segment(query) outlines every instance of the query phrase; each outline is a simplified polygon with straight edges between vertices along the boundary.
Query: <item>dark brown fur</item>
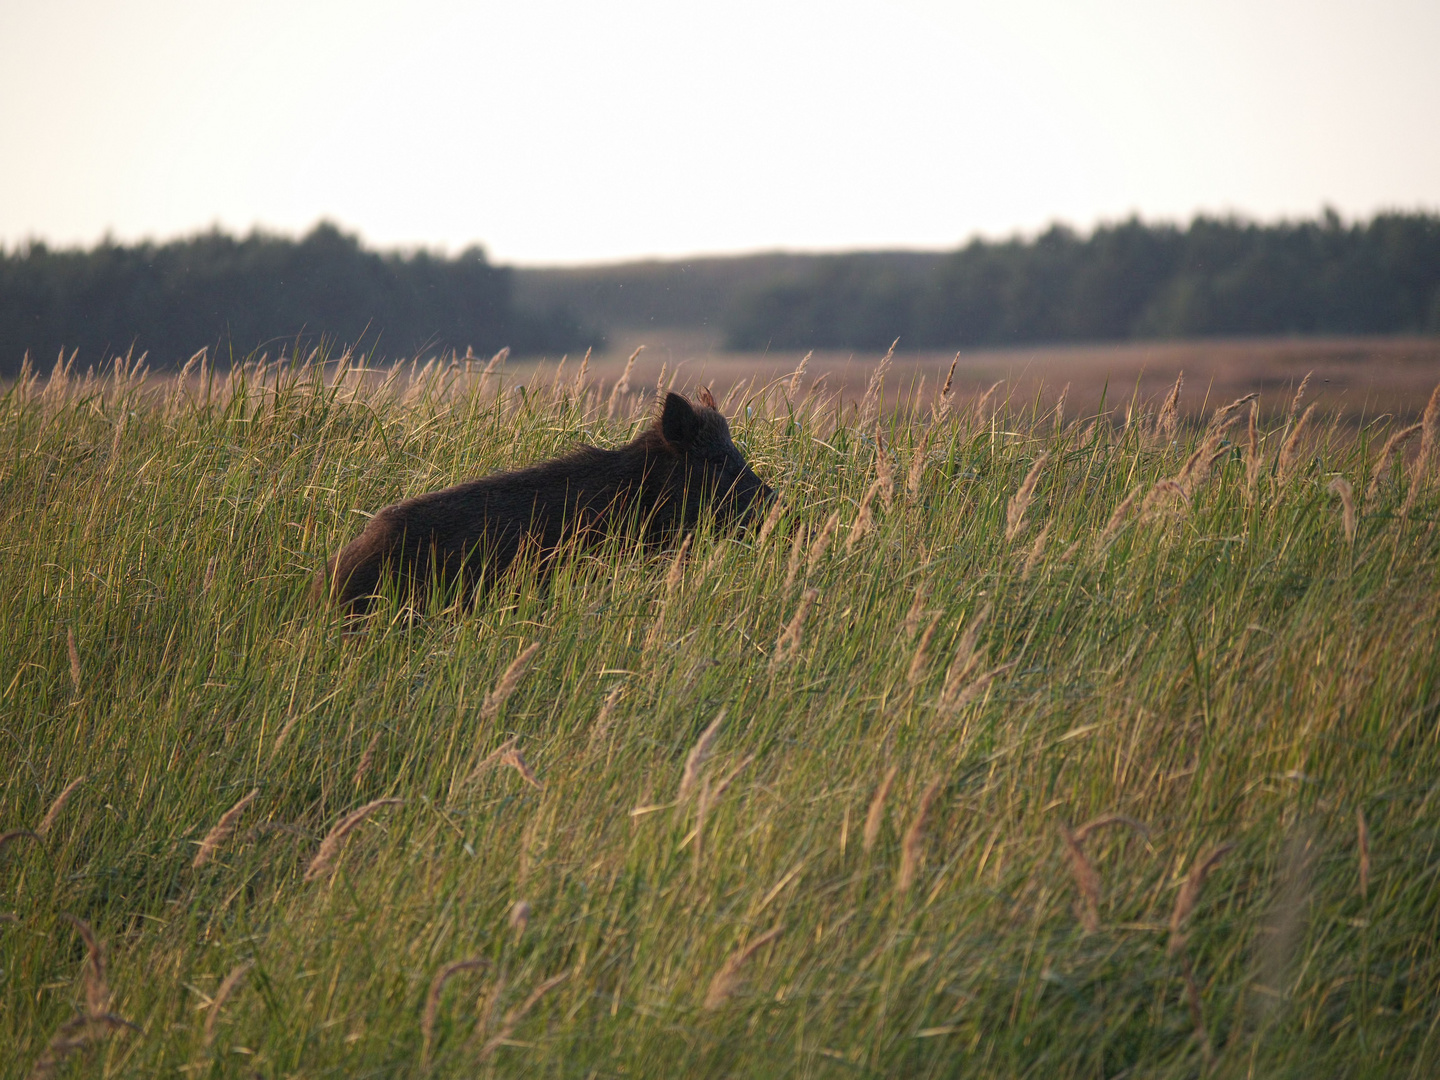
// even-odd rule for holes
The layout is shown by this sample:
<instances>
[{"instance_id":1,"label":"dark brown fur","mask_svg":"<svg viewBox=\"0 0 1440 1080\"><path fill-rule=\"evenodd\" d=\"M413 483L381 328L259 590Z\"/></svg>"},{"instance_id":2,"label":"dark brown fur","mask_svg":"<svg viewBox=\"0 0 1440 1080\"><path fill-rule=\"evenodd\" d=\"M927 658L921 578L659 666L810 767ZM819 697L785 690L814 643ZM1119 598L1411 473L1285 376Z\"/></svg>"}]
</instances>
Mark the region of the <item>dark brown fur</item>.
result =
<instances>
[{"instance_id":1,"label":"dark brown fur","mask_svg":"<svg viewBox=\"0 0 1440 1080\"><path fill-rule=\"evenodd\" d=\"M466 594L503 573L522 552L531 551L544 562L564 546L586 547L618 533L636 533L647 542L660 542L696 525L705 504L726 524L742 519L774 494L750 469L730 438L728 424L705 391L699 408L675 393L667 394L654 421L631 442L613 451L587 446L559 458L514 471L498 473L387 506L317 576L311 594L317 601L328 597L343 608L363 612L388 581L394 580L402 597L418 603L433 585L460 583Z\"/></svg>"}]
</instances>

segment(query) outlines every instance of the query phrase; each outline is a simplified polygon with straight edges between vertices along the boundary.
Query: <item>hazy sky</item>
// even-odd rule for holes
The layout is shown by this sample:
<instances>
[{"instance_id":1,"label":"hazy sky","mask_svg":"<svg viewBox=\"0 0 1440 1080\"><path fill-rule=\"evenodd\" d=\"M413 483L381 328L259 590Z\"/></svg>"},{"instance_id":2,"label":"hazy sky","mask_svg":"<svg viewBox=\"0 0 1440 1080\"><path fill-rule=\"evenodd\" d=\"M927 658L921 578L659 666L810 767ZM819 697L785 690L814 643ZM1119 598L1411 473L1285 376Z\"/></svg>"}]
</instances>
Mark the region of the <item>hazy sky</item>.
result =
<instances>
[{"instance_id":1,"label":"hazy sky","mask_svg":"<svg viewBox=\"0 0 1440 1080\"><path fill-rule=\"evenodd\" d=\"M173 237L212 225L300 232L325 216L380 246L487 247L495 260L543 264L710 251L954 245L977 232L998 236L1060 219L1082 227L1137 211L1147 217L1186 218L1198 210L1309 217L1329 203L1350 217L1385 208L1440 208L1440 0L1204 0L991 0L987 3L845 2L616 3L267 0L86 2L82 0L0 0L0 243Z\"/></svg>"}]
</instances>

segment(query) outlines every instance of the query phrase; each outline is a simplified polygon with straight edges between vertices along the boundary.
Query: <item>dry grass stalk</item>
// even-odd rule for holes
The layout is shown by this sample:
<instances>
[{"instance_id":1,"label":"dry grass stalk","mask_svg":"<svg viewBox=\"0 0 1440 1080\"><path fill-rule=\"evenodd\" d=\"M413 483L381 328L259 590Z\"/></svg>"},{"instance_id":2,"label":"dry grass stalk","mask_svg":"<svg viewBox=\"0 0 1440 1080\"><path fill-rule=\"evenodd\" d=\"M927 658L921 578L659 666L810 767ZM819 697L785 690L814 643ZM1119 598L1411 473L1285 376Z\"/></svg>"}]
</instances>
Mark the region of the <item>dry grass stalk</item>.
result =
<instances>
[{"instance_id":1,"label":"dry grass stalk","mask_svg":"<svg viewBox=\"0 0 1440 1080\"><path fill-rule=\"evenodd\" d=\"M254 788L222 815L215 825L203 838L191 867L197 869L205 865L211 858L216 850L233 832L236 822L247 806L258 794L259 788Z\"/></svg>"},{"instance_id":2,"label":"dry grass stalk","mask_svg":"<svg viewBox=\"0 0 1440 1080\"><path fill-rule=\"evenodd\" d=\"M728 709L722 707L714 719L704 730L688 754L683 768L681 781L676 798L677 803L684 802L695 788Z\"/></svg>"},{"instance_id":3,"label":"dry grass stalk","mask_svg":"<svg viewBox=\"0 0 1440 1080\"><path fill-rule=\"evenodd\" d=\"M308 866L303 881L308 882L328 876L333 870L333 865L347 837L374 812L383 806L398 804L404 800L392 797L373 800L342 818L326 835L317 853Z\"/></svg>"},{"instance_id":4,"label":"dry grass stalk","mask_svg":"<svg viewBox=\"0 0 1440 1080\"><path fill-rule=\"evenodd\" d=\"M763 546L777 526L786 506L785 500L781 496L777 496L772 500L772 505L757 534L755 543L757 548Z\"/></svg>"},{"instance_id":5,"label":"dry grass stalk","mask_svg":"<svg viewBox=\"0 0 1440 1080\"><path fill-rule=\"evenodd\" d=\"M885 803L898 771L898 766L892 766L886 773L872 798L868 811L862 837L862 850L868 854L874 848L882 825Z\"/></svg>"},{"instance_id":6,"label":"dry grass stalk","mask_svg":"<svg viewBox=\"0 0 1440 1080\"><path fill-rule=\"evenodd\" d=\"M783 931L783 926L776 925L731 955L717 972L710 982L703 1004L705 1010L712 1011L721 1007L733 994L740 984L742 968L758 951L776 939Z\"/></svg>"},{"instance_id":7,"label":"dry grass stalk","mask_svg":"<svg viewBox=\"0 0 1440 1080\"><path fill-rule=\"evenodd\" d=\"M1214 847L1195 863L1187 877L1177 897L1169 923L1170 934L1167 949L1168 955L1173 957L1180 953L1186 941L1186 936L1183 930L1184 924L1194 910L1208 874L1235 845L1228 841Z\"/></svg>"},{"instance_id":8,"label":"dry grass stalk","mask_svg":"<svg viewBox=\"0 0 1440 1080\"><path fill-rule=\"evenodd\" d=\"M514 902L507 916L507 921L512 930L514 930L517 938L521 936L527 928L532 912L531 903L522 899Z\"/></svg>"},{"instance_id":9,"label":"dry grass stalk","mask_svg":"<svg viewBox=\"0 0 1440 1080\"><path fill-rule=\"evenodd\" d=\"M1016 493L1007 505L1007 523L1005 538L1007 542L1012 540L1022 532L1025 526L1026 513L1033 500L1033 492L1041 471L1048 460L1048 452L1040 454L1035 460Z\"/></svg>"},{"instance_id":10,"label":"dry grass stalk","mask_svg":"<svg viewBox=\"0 0 1440 1080\"><path fill-rule=\"evenodd\" d=\"M1041 561L1051 527L1051 523L1047 523L1036 537L1030 548L1023 566L1021 577L1022 581L1028 580L1035 569Z\"/></svg>"},{"instance_id":11,"label":"dry grass stalk","mask_svg":"<svg viewBox=\"0 0 1440 1080\"><path fill-rule=\"evenodd\" d=\"M518 748L512 746L506 753L501 756L500 761L512 767L525 781L538 790L544 791L544 786L538 779L532 769L525 760Z\"/></svg>"},{"instance_id":12,"label":"dry grass stalk","mask_svg":"<svg viewBox=\"0 0 1440 1080\"><path fill-rule=\"evenodd\" d=\"M902 894L907 892L914 882L923 858L923 832L933 800L943 783L938 778L930 783L922 794L916 813L902 838L901 859L897 877L896 888Z\"/></svg>"},{"instance_id":13,"label":"dry grass stalk","mask_svg":"<svg viewBox=\"0 0 1440 1080\"><path fill-rule=\"evenodd\" d=\"M982 656L976 647L979 632L988 618L991 609L988 603L970 622L962 634L951 662L947 669L945 682L941 697L942 711L949 712L953 710L945 708L945 704L958 696L966 683L979 666Z\"/></svg>"},{"instance_id":14,"label":"dry grass stalk","mask_svg":"<svg viewBox=\"0 0 1440 1080\"><path fill-rule=\"evenodd\" d=\"M934 412L934 418L936 422L942 421L950 412L953 402L953 379L960 355L958 351L952 361L944 383L939 395L938 404Z\"/></svg>"},{"instance_id":15,"label":"dry grass stalk","mask_svg":"<svg viewBox=\"0 0 1440 1080\"><path fill-rule=\"evenodd\" d=\"M846 542L846 550L847 554L851 553L872 527L874 518L870 507L875 495L881 491L881 481L877 480L871 483L862 499L856 518L851 527Z\"/></svg>"},{"instance_id":16,"label":"dry grass stalk","mask_svg":"<svg viewBox=\"0 0 1440 1080\"><path fill-rule=\"evenodd\" d=\"M1263 457L1258 440L1258 400L1252 401L1247 424L1247 446L1246 450L1247 494L1252 500L1257 487L1260 474L1263 467Z\"/></svg>"},{"instance_id":17,"label":"dry grass stalk","mask_svg":"<svg viewBox=\"0 0 1440 1080\"><path fill-rule=\"evenodd\" d=\"M82 668L74 633L73 627L67 627L67 648L72 685L76 694L80 694L82 681Z\"/></svg>"},{"instance_id":18,"label":"dry grass stalk","mask_svg":"<svg viewBox=\"0 0 1440 1080\"><path fill-rule=\"evenodd\" d=\"M795 370L791 375L787 389L788 395L792 400L798 396L802 380L809 362L813 355L813 351L809 351L804 356Z\"/></svg>"},{"instance_id":19,"label":"dry grass stalk","mask_svg":"<svg viewBox=\"0 0 1440 1080\"><path fill-rule=\"evenodd\" d=\"M975 422L980 425L988 423L990 418L986 411L986 406L995 392L1002 384L1003 380L994 383L977 399L974 410Z\"/></svg>"},{"instance_id":20,"label":"dry grass stalk","mask_svg":"<svg viewBox=\"0 0 1440 1080\"><path fill-rule=\"evenodd\" d=\"M667 594L672 594L679 586L683 578L685 561L693 542L694 536L693 532L688 532L676 552L667 573L665 581L665 589Z\"/></svg>"},{"instance_id":21,"label":"dry grass stalk","mask_svg":"<svg viewBox=\"0 0 1440 1080\"><path fill-rule=\"evenodd\" d=\"M1142 522L1148 521L1166 512L1178 504L1183 506L1188 503L1188 497L1183 487L1174 479L1162 479L1154 485L1141 504L1139 517Z\"/></svg>"},{"instance_id":22,"label":"dry grass stalk","mask_svg":"<svg viewBox=\"0 0 1440 1080\"><path fill-rule=\"evenodd\" d=\"M1099 930L1099 914L1098 909L1101 896L1100 879L1098 873L1083 850L1080 838L1061 820L1058 827L1065 845L1071 872L1082 901L1079 911L1084 929L1091 934Z\"/></svg>"},{"instance_id":23,"label":"dry grass stalk","mask_svg":"<svg viewBox=\"0 0 1440 1080\"><path fill-rule=\"evenodd\" d=\"M1367 502L1375 497L1382 481L1389 470L1396 451L1408 440L1422 432L1424 425L1420 422L1406 427L1392 434L1385 443L1372 471L1365 495Z\"/></svg>"},{"instance_id":24,"label":"dry grass stalk","mask_svg":"<svg viewBox=\"0 0 1440 1080\"><path fill-rule=\"evenodd\" d=\"M901 628L903 634L907 640L913 638L925 614L925 606L928 599L931 583L928 578L921 578L917 584L911 604Z\"/></svg>"},{"instance_id":25,"label":"dry grass stalk","mask_svg":"<svg viewBox=\"0 0 1440 1080\"><path fill-rule=\"evenodd\" d=\"M772 668L793 658L800 648L802 637L802 629L805 618L819 596L818 590L808 587L802 594L794 615L777 639L771 663Z\"/></svg>"},{"instance_id":26,"label":"dry grass stalk","mask_svg":"<svg viewBox=\"0 0 1440 1080\"><path fill-rule=\"evenodd\" d=\"M358 791L373 762L373 758L382 732L377 730L368 744L358 764L352 779L352 786Z\"/></svg>"},{"instance_id":27,"label":"dry grass stalk","mask_svg":"<svg viewBox=\"0 0 1440 1080\"><path fill-rule=\"evenodd\" d=\"M884 379L891 365L896 347L899 339L897 337L873 371L859 409L861 427L866 428L872 423L878 410L883 390Z\"/></svg>"},{"instance_id":28,"label":"dry grass stalk","mask_svg":"<svg viewBox=\"0 0 1440 1080\"><path fill-rule=\"evenodd\" d=\"M95 1015L80 1015L60 1025L45 1051L36 1062L29 1075L30 1080L46 1080L58 1074L73 1053L105 1038L112 1032L125 1027L134 1028L133 1024L113 1014L106 1013Z\"/></svg>"},{"instance_id":29,"label":"dry grass stalk","mask_svg":"<svg viewBox=\"0 0 1440 1080\"><path fill-rule=\"evenodd\" d=\"M813 572L827 551L840 520L840 513L837 509L827 520L810 549L807 564L807 572Z\"/></svg>"},{"instance_id":30,"label":"dry grass stalk","mask_svg":"<svg viewBox=\"0 0 1440 1080\"><path fill-rule=\"evenodd\" d=\"M622 374L613 387L607 403L607 417L614 418L619 398L630 391L630 379L636 360L645 347L643 345L636 348L628 358Z\"/></svg>"},{"instance_id":31,"label":"dry grass stalk","mask_svg":"<svg viewBox=\"0 0 1440 1080\"><path fill-rule=\"evenodd\" d=\"M508 754L515 748L519 740L519 736L513 736L506 740L479 761L463 783L467 784L474 781L481 774L492 765L505 759Z\"/></svg>"},{"instance_id":32,"label":"dry grass stalk","mask_svg":"<svg viewBox=\"0 0 1440 1080\"><path fill-rule=\"evenodd\" d=\"M87 948L87 958L84 979L87 1015L93 1017L108 1012L110 997L107 979L105 950L94 934L89 924L69 913L61 913L60 918L73 926L80 935Z\"/></svg>"},{"instance_id":33,"label":"dry grass stalk","mask_svg":"<svg viewBox=\"0 0 1440 1080\"><path fill-rule=\"evenodd\" d=\"M35 830L36 834L42 838L46 837L72 794L83 782L86 777L80 776L68 784L54 800Z\"/></svg>"},{"instance_id":34,"label":"dry grass stalk","mask_svg":"<svg viewBox=\"0 0 1440 1080\"><path fill-rule=\"evenodd\" d=\"M1277 478L1283 484L1288 480L1298 461L1300 454L1301 437L1316 408L1316 404L1311 404L1300 417L1281 449L1277 464Z\"/></svg>"},{"instance_id":35,"label":"dry grass stalk","mask_svg":"<svg viewBox=\"0 0 1440 1080\"><path fill-rule=\"evenodd\" d=\"M1058 433L1062 430L1064 418L1066 401L1070 387L1068 382L1061 391L1056 403L1054 414L1053 430Z\"/></svg>"},{"instance_id":36,"label":"dry grass stalk","mask_svg":"<svg viewBox=\"0 0 1440 1080\"><path fill-rule=\"evenodd\" d=\"M802 563L809 529L808 524L802 524L793 539L783 589L784 593L788 593L795 581Z\"/></svg>"},{"instance_id":37,"label":"dry grass stalk","mask_svg":"<svg viewBox=\"0 0 1440 1080\"><path fill-rule=\"evenodd\" d=\"M1345 478L1336 476L1328 486L1328 490L1340 498L1342 506L1342 515L1343 526L1347 542L1353 544L1355 539L1357 524L1357 518L1352 486Z\"/></svg>"},{"instance_id":38,"label":"dry grass stalk","mask_svg":"<svg viewBox=\"0 0 1440 1080\"><path fill-rule=\"evenodd\" d=\"M429 1068L434 1029L441 998L445 984L452 976L461 972L487 966L487 961L478 956L449 963L441 967L432 980L426 998L426 1003L421 1023L422 1043L421 1066L422 1071Z\"/></svg>"},{"instance_id":39,"label":"dry grass stalk","mask_svg":"<svg viewBox=\"0 0 1440 1080\"><path fill-rule=\"evenodd\" d=\"M209 1006L203 1031L202 1045L207 1048L213 1043L221 1010L244 976L253 965L254 960L248 960L241 963L231 970L221 982Z\"/></svg>"},{"instance_id":40,"label":"dry grass stalk","mask_svg":"<svg viewBox=\"0 0 1440 1080\"><path fill-rule=\"evenodd\" d=\"M492 691L484 698L480 711L480 721L486 722L494 719L505 702L513 692L524 674L529 663L539 648L539 643L535 642L523 649L509 665Z\"/></svg>"},{"instance_id":41,"label":"dry grass stalk","mask_svg":"<svg viewBox=\"0 0 1440 1080\"><path fill-rule=\"evenodd\" d=\"M502 1045L509 1040L520 1020L531 1011L546 994L567 979L570 972L564 971L540 984L521 1005L507 1013L499 1031L483 1045L479 1053L479 1059L484 1062Z\"/></svg>"},{"instance_id":42,"label":"dry grass stalk","mask_svg":"<svg viewBox=\"0 0 1440 1080\"><path fill-rule=\"evenodd\" d=\"M894 492L895 458L886 449L880 426L877 422L875 429L876 455L876 482L881 501L888 512L892 508Z\"/></svg>"},{"instance_id":43,"label":"dry grass stalk","mask_svg":"<svg viewBox=\"0 0 1440 1080\"><path fill-rule=\"evenodd\" d=\"M913 656L907 675L907 684L913 687L923 680L928 662L928 649L942 613L937 611L932 613L932 617L922 635Z\"/></svg>"},{"instance_id":44,"label":"dry grass stalk","mask_svg":"<svg viewBox=\"0 0 1440 1080\"><path fill-rule=\"evenodd\" d=\"M1156 416L1154 431L1154 440L1162 445L1166 445L1174 441L1178 430L1179 416L1179 404L1184 376L1183 370L1177 374L1177 378Z\"/></svg>"},{"instance_id":45,"label":"dry grass stalk","mask_svg":"<svg viewBox=\"0 0 1440 1080\"><path fill-rule=\"evenodd\" d=\"M906 495L912 501L918 498L922 487L924 470L927 462L928 445L934 430L933 424L926 428L919 443L914 450L906 482Z\"/></svg>"},{"instance_id":46,"label":"dry grass stalk","mask_svg":"<svg viewBox=\"0 0 1440 1080\"><path fill-rule=\"evenodd\" d=\"M1371 860L1368 825L1362 808L1357 807L1357 838L1358 852L1359 886L1362 901L1368 900L1368 887L1371 871Z\"/></svg>"},{"instance_id":47,"label":"dry grass stalk","mask_svg":"<svg viewBox=\"0 0 1440 1080\"><path fill-rule=\"evenodd\" d=\"M1239 398L1227 405L1217 408L1207 426L1207 433L1223 433L1238 420L1240 411L1245 405L1257 402L1259 397L1259 392L1253 392Z\"/></svg>"},{"instance_id":48,"label":"dry grass stalk","mask_svg":"<svg viewBox=\"0 0 1440 1080\"><path fill-rule=\"evenodd\" d=\"M587 348L578 371L574 385L575 392L579 394L584 391L586 384L586 378L588 371L588 365L591 355L592 350Z\"/></svg>"},{"instance_id":49,"label":"dry grass stalk","mask_svg":"<svg viewBox=\"0 0 1440 1080\"><path fill-rule=\"evenodd\" d=\"M1304 376L1296 391L1289 408L1286 421L1287 426L1294 422L1301 401L1305 393L1314 370Z\"/></svg>"},{"instance_id":50,"label":"dry grass stalk","mask_svg":"<svg viewBox=\"0 0 1440 1080\"><path fill-rule=\"evenodd\" d=\"M1097 553L1103 551L1116 537L1129 515L1144 485L1136 485L1112 513L1105 526L1096 540L1095 549Z\"/></svg>"}]
</instances>

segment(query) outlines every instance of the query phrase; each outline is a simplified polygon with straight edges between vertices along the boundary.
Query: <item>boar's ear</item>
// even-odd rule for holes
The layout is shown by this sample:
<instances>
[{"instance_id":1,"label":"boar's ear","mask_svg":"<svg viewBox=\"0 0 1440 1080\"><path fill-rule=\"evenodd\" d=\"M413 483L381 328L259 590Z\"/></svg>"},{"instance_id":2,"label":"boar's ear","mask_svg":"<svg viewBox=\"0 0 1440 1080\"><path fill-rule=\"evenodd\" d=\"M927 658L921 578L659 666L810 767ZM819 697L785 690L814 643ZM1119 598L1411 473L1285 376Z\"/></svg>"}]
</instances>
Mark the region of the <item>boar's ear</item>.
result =
<instances>
[{"instance_id":1,"label":"boar's ear","mask_svg":"<svg viewBox=\"0 0 1440 1080\"><path fill-rule=\"evenodd\" d=\"M698 392L698 398L702 406L717 410L718 407L712 394L708 387L701 387Z\"/></svg>"},{"instance_id":2,"label":"boar's ear","mask_svg":"<svg viewBox=\"0 0 1440 1080\"><path fill-rule=\"evenodd\" d=\"M693 444L699 432L700 426L699 418L690 403L681 395L671 392L665 397L658 425L666 442L678 448L687 448Z\"/></svg>"}]
</instances>

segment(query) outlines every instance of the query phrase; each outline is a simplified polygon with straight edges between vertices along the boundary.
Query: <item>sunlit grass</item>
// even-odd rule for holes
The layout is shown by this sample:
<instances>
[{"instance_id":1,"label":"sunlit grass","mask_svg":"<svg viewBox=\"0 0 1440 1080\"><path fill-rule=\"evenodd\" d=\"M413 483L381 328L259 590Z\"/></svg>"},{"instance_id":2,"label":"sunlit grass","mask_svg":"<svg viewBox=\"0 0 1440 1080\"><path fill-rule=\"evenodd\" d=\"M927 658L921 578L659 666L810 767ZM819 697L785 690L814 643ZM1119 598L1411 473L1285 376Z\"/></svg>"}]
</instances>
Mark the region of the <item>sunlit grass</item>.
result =
<instances>
[{"instance_id":1,"label":"sunlit grass","mask_svg":"<svg viewBox=\"0 0 1440 1080\"><path fill-rule=\"evenodd\" d=\"M379 612L358 631L305 603L310 577L383 504L490 470L533 462L585 440L614 446L642 423L648 397L541 371L524 385L464 363L378 373L318 362L162 379L124 371L20 380L0 401L0 904L0 1042L5 1076L52 1065L62 1075L934 1075L1430 1075L1438 1066L1440 607L1436 419L1381 460L1392 428L1354 430L1269 400L1251 437L1246 404L1221 429L1178 429L1160 400L1057 421L1054 398L840 402L794 383L716 389L751 464L786 500L768 536L697 534L682 559L617 540L541 581L522 571L469 609ZM68 913L93 931L105 964L97 965ZM1352 487L1352 540L1336 477Z\"/></svg>"}]
</instances>

